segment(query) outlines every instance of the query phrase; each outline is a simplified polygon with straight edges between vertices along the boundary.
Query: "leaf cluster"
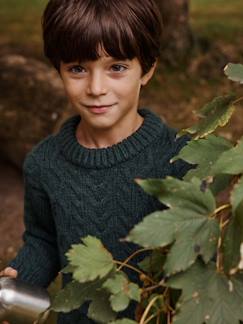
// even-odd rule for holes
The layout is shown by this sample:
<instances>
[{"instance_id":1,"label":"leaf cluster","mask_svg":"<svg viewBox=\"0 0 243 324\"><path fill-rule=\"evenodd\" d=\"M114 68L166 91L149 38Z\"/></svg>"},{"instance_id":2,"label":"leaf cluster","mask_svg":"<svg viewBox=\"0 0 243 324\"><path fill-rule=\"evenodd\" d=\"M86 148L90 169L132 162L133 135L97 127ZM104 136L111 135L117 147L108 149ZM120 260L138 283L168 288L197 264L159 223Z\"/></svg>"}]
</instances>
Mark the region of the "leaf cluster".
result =
<instances>
[{"instance_id":1,"label":"leaf cluster","mask_svg":"<svg viewBox=\"0 0 243 324\"><path fill-rule=\"evenodd\" d=\"M68 266L61 271L64 273L71 273L73 280L69 283L53 298L52 305L52 311L67 313L78 308L88 301L90 302L88 310L88 317L99 323L128 324L136 323L128 319L120 320L116 321L117 313L126 309L131 300L140 302L140 289L138 285L129 281L125 273L118 270L117 266L113 259L112 255L106 250L100 241L94 237L88 236L83 238L81 244L74 244L66 254L69 262Z\"/></svg>"},{"instance_id":2,"label":"leaf cluster","mask_svg":"<svg viewBox=\"0 0 243 324\"><path fill-rule=\"evenodd\" d=\"M122 270L123 267L129 267L129 260L125 260L119 268L117 262L97 238L85 237L81 244L73 245L67 255L70 265L63 271L72 273L73 281L57 294L52 304L53 310L67 312L79 308L86 300L90 301L88 316L99 323L130 324L137 322L129 319L117 319L117 313L126 309L132 299L138 302L136 321L142 324L150 323L201 324L207 323L212 324L237 324L243 320L243 169L243 137L236 144L214 133L218 128L227 124L236 108L236 104L241 100L231 94L226 96L218 97L207 104L198 112L198 122L190 128L184 129L177 135L190 134L191 139L188 143L171 162L181 159L193 166L181 181L175 178L136 180L145 192L156 197L165 206L164 210L156 211L144 218L142 222L136 225L128 235L126 240L140 245L144 249L151 250L150 254L134 270L140 273L142 288L130 281ZM226 75L232 80L243 83L243 65L229 64L225 69Z\"/></svg>"}]
</instances>

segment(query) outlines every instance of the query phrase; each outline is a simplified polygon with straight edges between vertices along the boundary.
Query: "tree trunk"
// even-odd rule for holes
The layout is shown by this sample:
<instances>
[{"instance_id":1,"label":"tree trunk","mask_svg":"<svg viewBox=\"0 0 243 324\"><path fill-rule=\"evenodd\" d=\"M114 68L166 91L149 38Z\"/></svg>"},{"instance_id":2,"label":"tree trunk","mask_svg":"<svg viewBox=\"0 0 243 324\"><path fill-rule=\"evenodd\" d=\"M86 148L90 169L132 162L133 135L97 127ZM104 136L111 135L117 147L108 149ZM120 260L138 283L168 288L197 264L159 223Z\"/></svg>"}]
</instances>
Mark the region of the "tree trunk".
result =
<instances>
[{"instance_id":1,"label":"tree trunk","mask_svg":"<svg viewBox=\"0 0 243 324\"><path fill-rule=\"evenodd\" d=\"M161 12L163 23L162 47L161 52L162 62L169 63L174 66L178 65L185 61L188 57L190 53L193 46L193 37L192 32L190 28L189 21L189 0L155 0Z\"/></svg>"}]
</instances>

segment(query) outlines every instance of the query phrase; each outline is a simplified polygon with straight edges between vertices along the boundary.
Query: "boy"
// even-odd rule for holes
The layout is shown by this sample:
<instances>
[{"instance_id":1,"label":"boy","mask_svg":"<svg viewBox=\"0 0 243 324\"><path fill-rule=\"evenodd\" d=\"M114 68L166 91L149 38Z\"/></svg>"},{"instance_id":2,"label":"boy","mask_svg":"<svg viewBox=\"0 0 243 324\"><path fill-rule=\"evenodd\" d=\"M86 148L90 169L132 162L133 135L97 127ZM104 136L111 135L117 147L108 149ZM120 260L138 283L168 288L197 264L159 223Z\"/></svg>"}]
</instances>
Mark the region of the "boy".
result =
<instances>
[{"instance_id":1,"label":"boy","mask_svg":"<svg viewBox=\"0 0 243 324\"><path fill-rule=\"evenodd\" d=\"M23 165L25 184L25 222L24 245L8 268L2 271L2 275L16 276L29 283L47 287L57 274L66 264L65 254L72 244L80 242L80 238L90 235L98 237L117 260L123 260L134 251L135 245L119 242L143 217L163 206L156 199L148 195L134 182L134 178L163 178L168 175L182 177L189 166L180 161L170 165L169 160L177 154L185 143L185 139L175 140L175 131L166 126L156 115L146 109L138 109L140 89L148 83L154 72L159 54L161 31L161 23L158 9L152 0L121 0L50 0L43 15L43 34L45 54L60 74L67 95L77 113L63 124L58 134L49 136L40 142L27 156ZM94 323L85 316L86 310L82 309L59 317L58 324ZM64 285L71 279L67 276L63 276Z\"/></svg>"}]
</instances>

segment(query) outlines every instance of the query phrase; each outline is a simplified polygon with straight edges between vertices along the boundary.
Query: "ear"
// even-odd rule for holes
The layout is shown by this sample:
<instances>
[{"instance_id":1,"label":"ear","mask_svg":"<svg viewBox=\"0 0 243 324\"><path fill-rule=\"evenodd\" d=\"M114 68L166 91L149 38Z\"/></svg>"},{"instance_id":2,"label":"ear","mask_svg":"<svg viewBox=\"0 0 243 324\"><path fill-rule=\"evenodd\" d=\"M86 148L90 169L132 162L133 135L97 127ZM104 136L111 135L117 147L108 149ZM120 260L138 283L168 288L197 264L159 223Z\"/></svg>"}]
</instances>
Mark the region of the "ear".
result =
<instances>
[{"instance_id":1,"label":"ear","mask_svg":"<svg viewBox=\"0 0 243 324\"><path fill-rule=\"evenodd\" d=\"M148 72L142 76L141 81L141 85L144 86L147 84L152 77L154 73L157 66L158 60L157 62L157 58L156 60Z\"/></svg>"}]
</instances>

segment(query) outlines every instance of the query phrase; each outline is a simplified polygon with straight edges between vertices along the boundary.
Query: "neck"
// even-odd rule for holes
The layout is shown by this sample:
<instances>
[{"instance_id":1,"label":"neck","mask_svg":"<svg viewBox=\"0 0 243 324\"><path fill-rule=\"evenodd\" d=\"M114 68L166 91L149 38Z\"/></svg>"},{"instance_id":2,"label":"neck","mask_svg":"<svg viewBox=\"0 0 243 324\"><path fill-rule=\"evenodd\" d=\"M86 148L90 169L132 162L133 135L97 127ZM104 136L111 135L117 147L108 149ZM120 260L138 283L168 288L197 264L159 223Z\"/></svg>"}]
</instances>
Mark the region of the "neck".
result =
<instances>
[{"instance_id":1,"label":"neck","mask_svg":"<svg viewBox=\"0 0 243 324\"><path fill-rule=\"evenodd\" d=\"M96 149L109 147L118 143L122 141L131 135L139 129L142 124L144 119L141 115L137 113L134 118L129 120L129 122L125 123L125 126L116 126L111 129L94 129L88 126L81 120L76 130L76 137L79 143L83 146L87 148L91 148Z\"/></svg>"}]
</instances>

